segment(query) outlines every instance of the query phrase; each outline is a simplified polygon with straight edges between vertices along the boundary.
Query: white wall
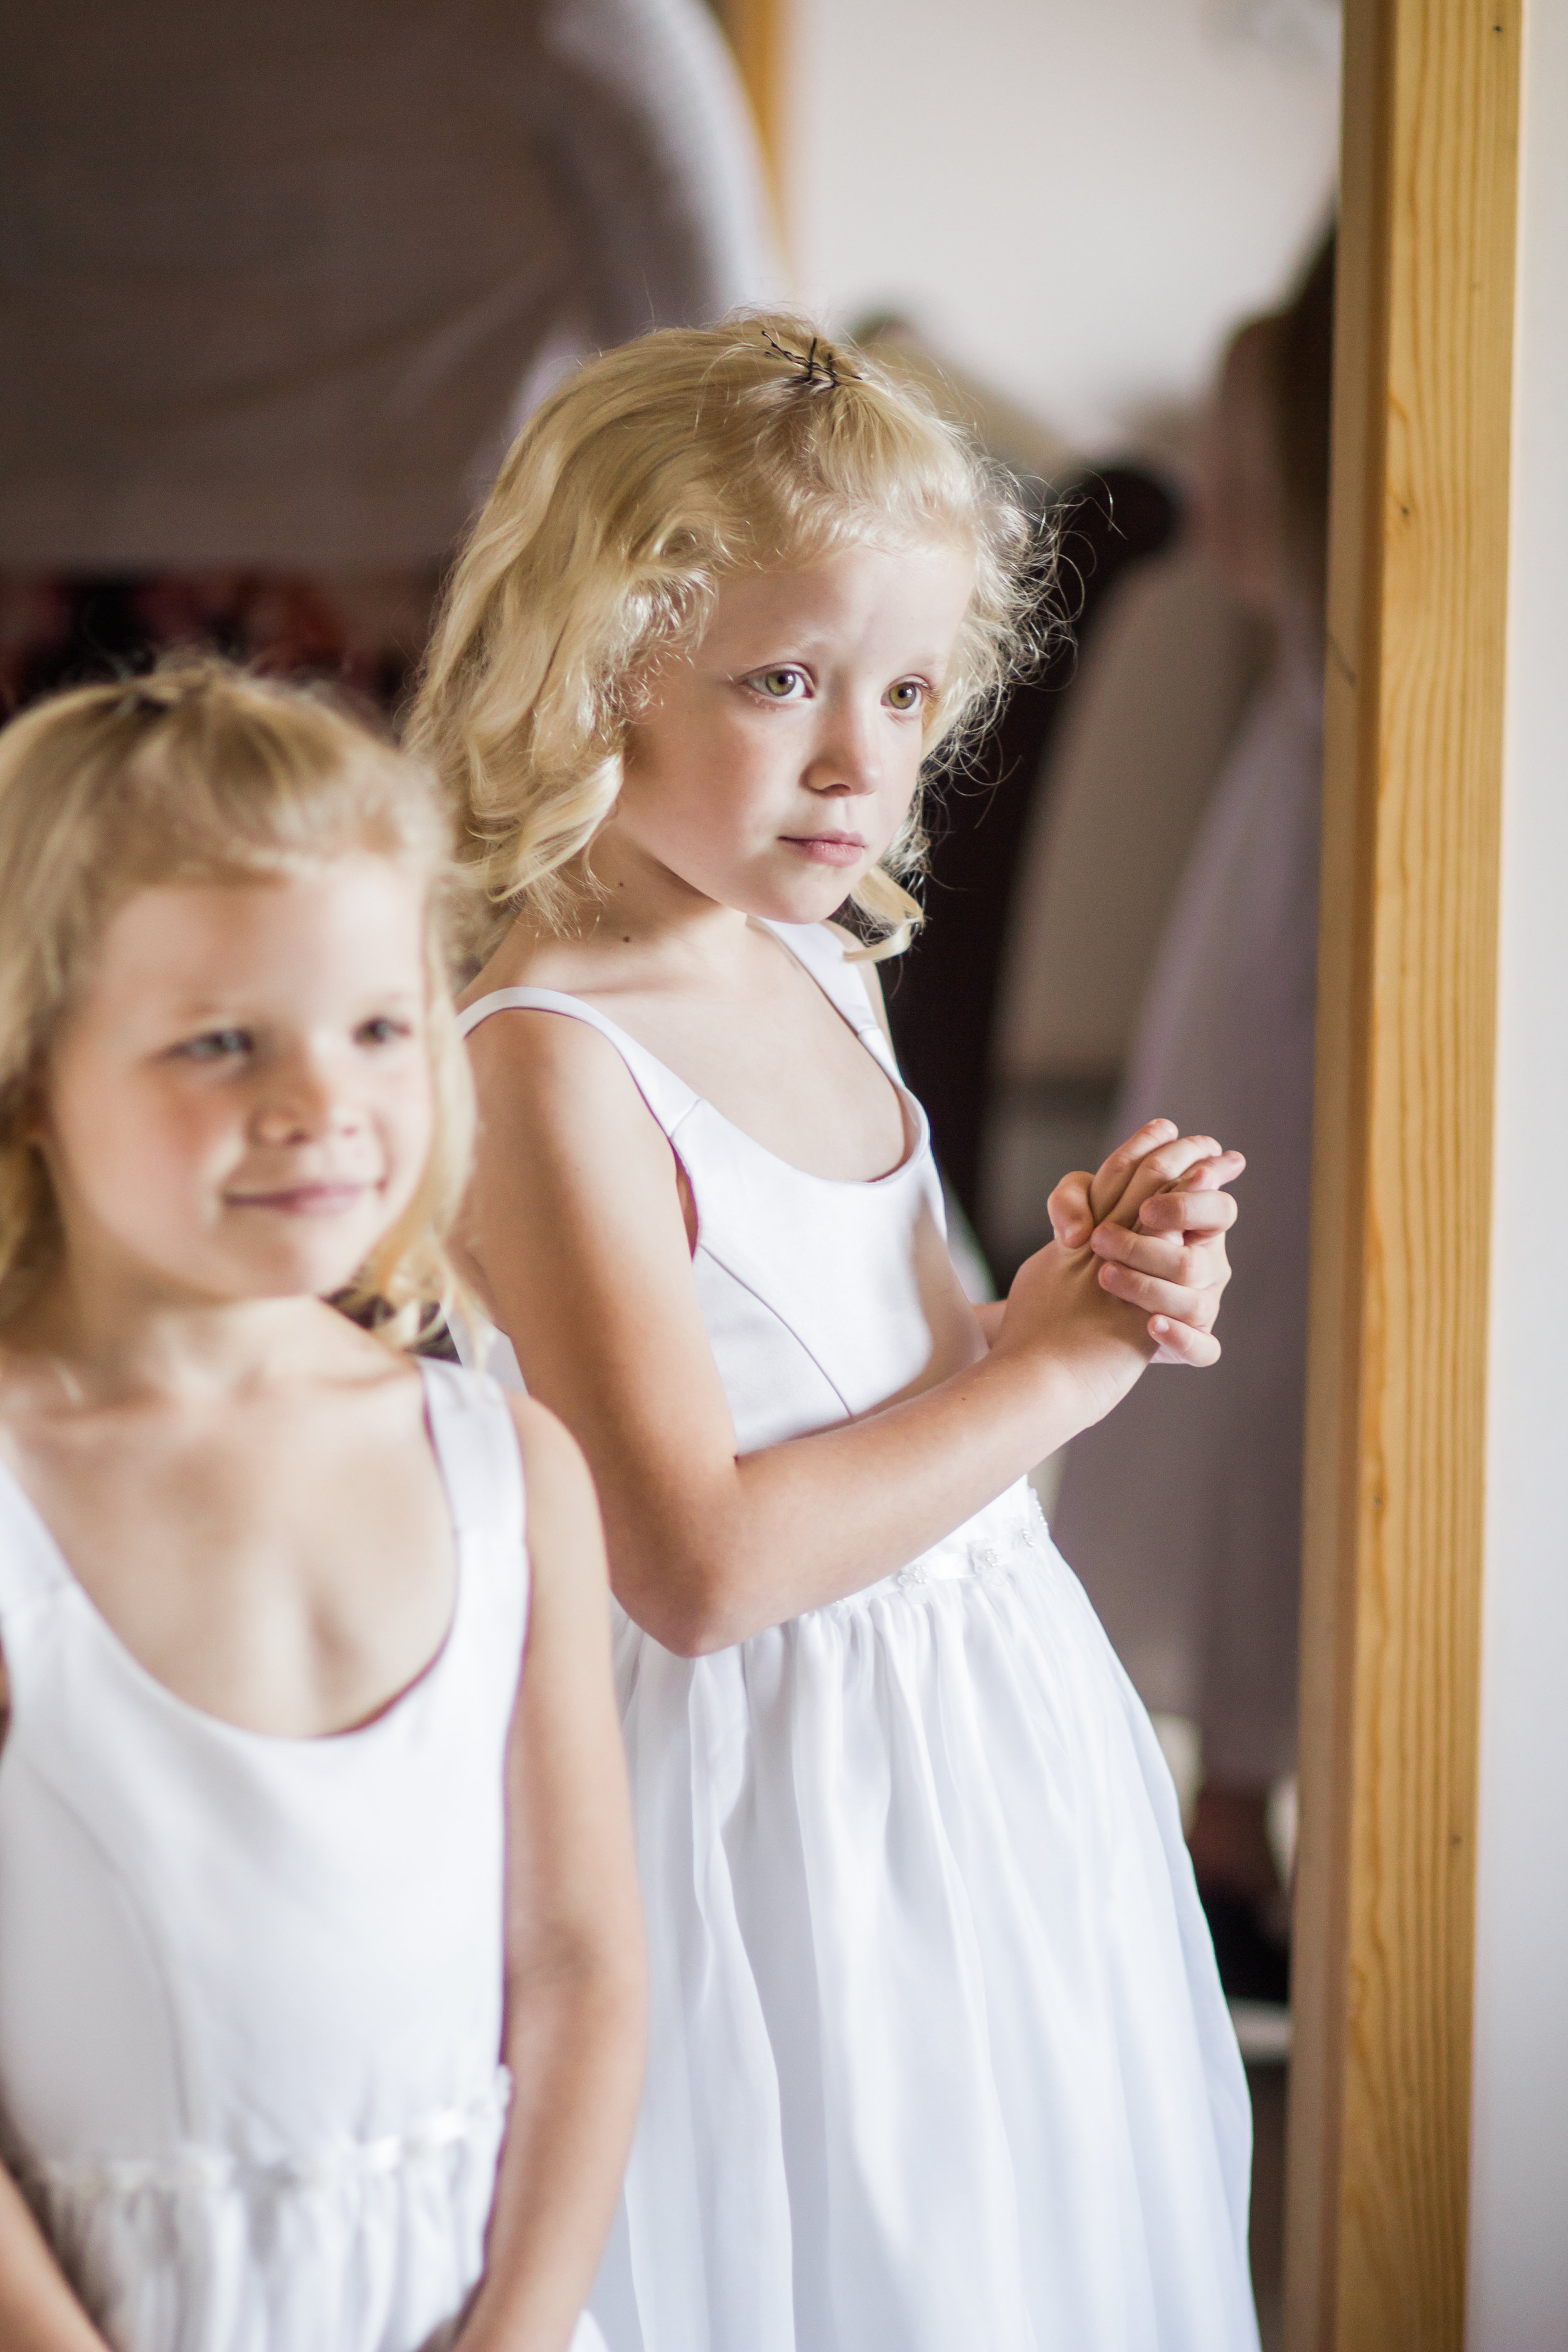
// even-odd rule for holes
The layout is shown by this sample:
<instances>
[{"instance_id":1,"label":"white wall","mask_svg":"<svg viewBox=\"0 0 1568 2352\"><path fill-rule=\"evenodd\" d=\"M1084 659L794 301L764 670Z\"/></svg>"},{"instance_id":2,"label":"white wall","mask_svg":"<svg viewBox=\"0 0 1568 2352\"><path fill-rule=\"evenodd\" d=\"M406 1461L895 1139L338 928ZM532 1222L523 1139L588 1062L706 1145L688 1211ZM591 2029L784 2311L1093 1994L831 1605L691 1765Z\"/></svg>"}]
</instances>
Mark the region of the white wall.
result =
<instances>
[{"instance_id":1,"label":"white wall","mask_svg":"<svg viewBox=\"0 0 1568 2352\"><path fill-rule=\"evenodd\" d=\"M1534 0L1526 12L1521 273L1514 459L1500 1038L1482 1755L1468 2352L1558 2352L1568 2346L1568 1251L1555 1230L1568 1202L1568 0Z\"/></svg>"},{"instance_id":2,"label":"white wall","mask_svg":"<svg viewBox=\"0 0 1568 2352\"><path fill-rule=\"evenodd\" d=\"M899 307L953 357L1043 415L1078 446L1105 452L1138 432L1144 412L1187 404L1201 391L1226 331L1281 292L1328 215L1337 143L1338 74L1333 0L792 0L792 77L784 154L787 227L802 299L841 326L869 308Z\"/></svg>"}]
</instances>

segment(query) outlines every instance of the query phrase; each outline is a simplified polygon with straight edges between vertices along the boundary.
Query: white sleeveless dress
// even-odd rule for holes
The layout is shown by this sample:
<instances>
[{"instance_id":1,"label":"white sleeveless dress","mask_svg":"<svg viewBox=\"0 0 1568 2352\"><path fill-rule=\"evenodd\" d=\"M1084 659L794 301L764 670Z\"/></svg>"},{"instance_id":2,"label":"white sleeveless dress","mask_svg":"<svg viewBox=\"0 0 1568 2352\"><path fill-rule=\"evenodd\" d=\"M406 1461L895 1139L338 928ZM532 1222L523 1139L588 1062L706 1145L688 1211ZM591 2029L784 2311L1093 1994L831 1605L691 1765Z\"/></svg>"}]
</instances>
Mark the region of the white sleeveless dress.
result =
<instances>
[{"instance_id":1,"label":"white sleeveless dress","mask_svg":"<svg viewBox=\"0 0 1568 2352\"><path fill-rule=\"evenodd\" d=\"M88 2311L116 2352L432 2352L448 2343L479 2275L510 2086L502 2063L504 1758L526 1636L528 1592L521 1465L510 1414L493 1383L444 1364L424 1365L429 1426L450 1504L458 1552L457 1604L445 1645L428 1670L387 1712L359 1731L310 1740L261 1735L222 1723L171 1694L137 1664L98 1613L19 1486L0 1470L0 1632L13 1697L10 1730L0 1757L0 2122L5 2154ZM585 2319L574 2352L601 2344Z\"/></svg>"},{"instance_id":2,"label":"white sleeveless dress","mask_svg":"<svg viewBox=\"0 0 1568 2352\"><path fill-rule=\"evenodd\" d=\"M900 1572L714 1655L681 1660L619 1615L617 1663L649 1930L653 2002L647 2085L617 2225L592 2303L614 2352L1257 2352L1246 2243L1251 2129L1247 2095L1165 1767L1147 1718L1022 1481ZM692 1272L743 1453L870 1409L919 1374L931 1351L915 1267L916 1234L942 1210L922 1113L906 1094L918 1144L894 1174L863 1184L806 1175L752 1141L593 1006L553 992L515 988L476 1002L465 1028L506 1007L546 1009L589 1023L614 1044L689 1177L699 1222ZM826 928L773 926L895 1082L896 1067L858 973ZM489 1365L515 1383L516 1357L497 1334Z\"/></svg>"}]
</instances>

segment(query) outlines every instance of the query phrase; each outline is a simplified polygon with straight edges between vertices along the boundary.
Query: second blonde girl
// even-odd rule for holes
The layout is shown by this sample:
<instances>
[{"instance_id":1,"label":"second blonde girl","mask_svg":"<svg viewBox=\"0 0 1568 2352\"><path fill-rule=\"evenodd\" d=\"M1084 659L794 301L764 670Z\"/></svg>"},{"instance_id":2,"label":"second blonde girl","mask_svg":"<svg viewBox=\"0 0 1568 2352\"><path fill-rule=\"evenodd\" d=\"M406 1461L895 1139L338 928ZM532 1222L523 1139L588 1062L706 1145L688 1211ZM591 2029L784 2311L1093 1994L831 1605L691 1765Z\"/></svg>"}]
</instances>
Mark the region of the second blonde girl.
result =
<instances>
[{"instance_id":1,"label":"second blonde girl","mask_svg":"<svg viewBox=\"0 0 1568 2352\"><path fill-rule=\"evenodd\" d=\"M594 362L547 404L516 446L454 577L416 730L456 793L489 905L466 1012L482 1117L464 1262L499 1330L495 1363L559 1411L587 1451L605 1511L654 1989L649 2075L617 2231L594 2304L616 2352L1249 2352L1247 2095L1159 1747L1074 1580L1050 1543L1024 1473L1127 1392L1154 1354L1211 1361L1236 1158L1157 1122L1056 1202L1058 1234L981 1325L952 1276L923 1116L898 1081L868 961L836 911L890 949L912 928L923 765L998 684L1025 550L1020 518L953 433L809 327L773 318L654 338Z\"/></svg>"}]
</instances>

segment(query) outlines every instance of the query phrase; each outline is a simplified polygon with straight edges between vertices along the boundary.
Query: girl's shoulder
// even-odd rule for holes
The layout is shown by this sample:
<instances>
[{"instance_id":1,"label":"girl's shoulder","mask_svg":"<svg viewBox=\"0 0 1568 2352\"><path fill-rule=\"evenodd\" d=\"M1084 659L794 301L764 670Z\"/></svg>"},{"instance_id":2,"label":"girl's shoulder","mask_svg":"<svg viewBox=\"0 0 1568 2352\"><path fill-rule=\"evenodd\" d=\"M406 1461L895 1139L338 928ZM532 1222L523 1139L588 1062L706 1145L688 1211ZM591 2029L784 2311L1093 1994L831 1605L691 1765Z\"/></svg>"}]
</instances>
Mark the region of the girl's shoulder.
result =
<instances>
[{"instance_id":1,"label":"girl's shoulder","mask_svg":"<svg viewBox=\"0 0 1568 2352\"><path fill-rule=\"evenodd\" d=\"M471 998L459 1014L476 1065L488 1132L507 1139L507 1149L525 1151L552 1133L599 1151L637 1153L647 1112L668 1137L695 1108L699 1095L618 1018L615 997L595 1001L571 992L530 983L492 990Z\"/></svg>"},{"instance_id":2,"label":"girl's shoulder","mask_svg":"<svg viewBox=\"0 0 1568 2352\"><path fill-rule=\"evenodd\" d=\"M32 1497L27 1474L29 1444L41 1419L70 1409L61 1384L64 1370L50 1360L12 1347L0 1349L0 1634L13 1613L64 1589L67 1581L58 1550ZM0 1675L0 1710L6 1701L4 1681Z\"/></svg>"},{"instance_id":3,"label":"girl's shoulder","mask_svg":"<svg viewBox=\"0 0 1568 2352\"><path fill-rule=\"evenodd\" d=\"M426 1419L457 1524L521 1514L522 1507L525 1421L512 1408L530 1401L510 1397L490 1375L440 1357L423 1356L411 1360L423 1383Z\"/></svg>"},{"instance_id":4,"label":"girl's shoulder","mask_svg":"<svg viewBox=\"0 0 1568 2352\"><path fill-rule=\"evenodd\" d=\"M482 1432L487 1450L496 1452L521 1472L531 1494L535 1486L572 1486L586 1474L582 1451L559 1417L538 1400L523 1392L505 1389L489 1373L441 1357L424 1356L412 1360L425 1383L428 1415L438 1447L458 1430Z\"/></svg>"}]
</instances>

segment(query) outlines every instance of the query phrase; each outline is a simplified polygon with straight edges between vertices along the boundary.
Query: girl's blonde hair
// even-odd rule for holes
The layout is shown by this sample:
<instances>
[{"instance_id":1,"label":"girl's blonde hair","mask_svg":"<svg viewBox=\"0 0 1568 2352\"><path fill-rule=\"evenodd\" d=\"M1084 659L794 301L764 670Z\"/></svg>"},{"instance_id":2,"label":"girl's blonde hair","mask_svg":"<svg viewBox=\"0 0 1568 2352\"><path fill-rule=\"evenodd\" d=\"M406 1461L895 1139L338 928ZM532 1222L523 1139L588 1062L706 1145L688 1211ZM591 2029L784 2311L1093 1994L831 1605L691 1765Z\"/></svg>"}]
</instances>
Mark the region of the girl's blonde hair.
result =
<instances>
[{"instance_id":1,"label":"girl's blonde hair","mask_svg":"<svg viewBox=\"0 0 1568 2352\"><path fill-rule=\"evenodd\" d=\"M0 732L0 1322L15 1311L58 1255L59 1228L51 1184L33 1134L51 1045L88 976L106 922L138 888L174 882L264 882L355 851L386 856L429 878L426 948L430 1048L437 1111L433 1148L413 1202L379 1243L342 1304L365 1312L394 1344L406 1344L455 1288L443 1244L465 1185L474 1117L467 1063L457 1032L446 964L451 831L443 793L429 774L313 692L288 688L214 663L184 660L131 682L80 688L34 708Z\"/></svg>"},{"instance_id":2,"label":"girl's blonde hair","mask_svg":"<svg viewBox=\"0 0 1568 2352\"><path fill-rule=\"evenodd\" d=\"M800 566L845 545L922 540L958 543L974 555L974 586L948 678L928 718L928 756L995 704L1017 639L1031 531L1020 504L955 427L858 351L834 346L794 316L755 314L707 330L658 331L588 362L541 406L513 446L447 586L408 736L453 791L463 824L460 854L476 870L481 953L523 901L557 928L567 921L586 881L583 856L619 795L624 742L642 684L658 657L700 637L720 582L740 572ZM900 835L851 896L884 955L903 947L922 916L904 884L921 866L925 843L918 795Z\"/></svg>"}]
</instances>

